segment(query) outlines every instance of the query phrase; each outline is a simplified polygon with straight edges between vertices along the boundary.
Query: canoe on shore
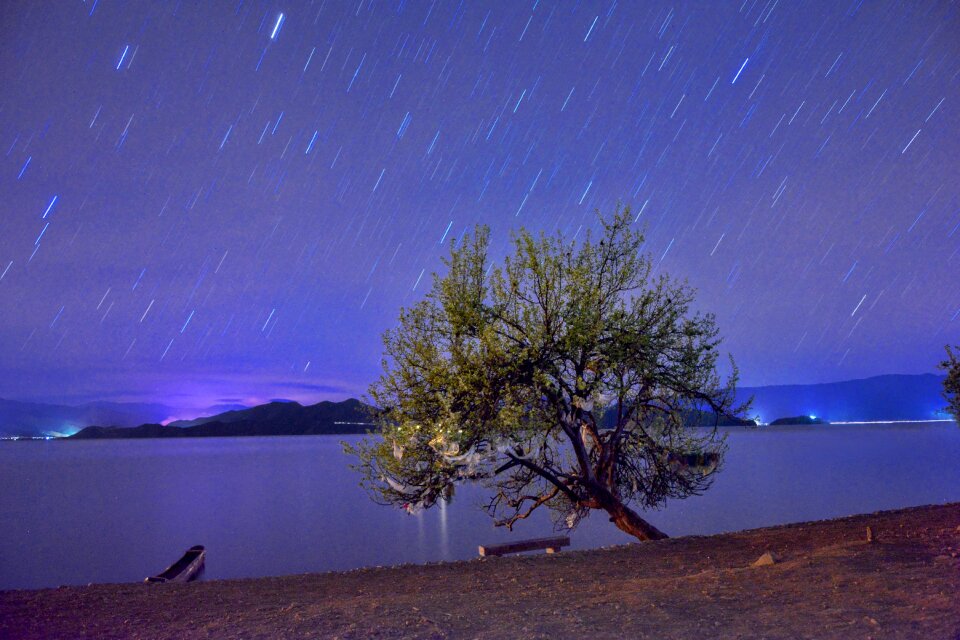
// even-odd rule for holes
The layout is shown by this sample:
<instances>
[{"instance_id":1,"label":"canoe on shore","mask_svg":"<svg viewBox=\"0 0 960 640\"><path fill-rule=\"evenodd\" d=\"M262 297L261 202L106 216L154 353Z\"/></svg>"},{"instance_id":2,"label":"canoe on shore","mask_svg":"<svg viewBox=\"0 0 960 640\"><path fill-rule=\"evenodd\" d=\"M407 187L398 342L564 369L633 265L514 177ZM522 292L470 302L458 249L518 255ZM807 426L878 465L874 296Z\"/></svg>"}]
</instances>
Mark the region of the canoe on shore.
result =
<instances>
[{"instance_id":1,"label":"canoe on shore","mask_svg":"<svg viewBox=\"0 0 960 640\"><path fill-rule=\"evenodd\" d=\"M152 583L175 582L187 582L196 578L204 567L205 557L205 548L201 545L196 545L187 550L181 558L158 575L146 578L145 582Z\"/></svg>"}]
</instances>

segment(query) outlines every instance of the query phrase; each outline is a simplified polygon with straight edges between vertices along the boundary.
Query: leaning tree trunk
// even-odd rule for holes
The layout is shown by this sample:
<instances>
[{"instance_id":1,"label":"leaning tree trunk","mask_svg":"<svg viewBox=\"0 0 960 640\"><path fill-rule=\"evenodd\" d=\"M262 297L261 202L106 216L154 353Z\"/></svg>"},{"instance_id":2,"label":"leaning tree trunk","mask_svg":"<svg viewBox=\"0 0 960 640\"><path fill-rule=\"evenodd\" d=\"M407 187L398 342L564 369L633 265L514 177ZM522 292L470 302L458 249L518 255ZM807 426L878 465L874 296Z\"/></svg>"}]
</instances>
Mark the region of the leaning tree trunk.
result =
<instances>
[{"instance_id":1,"label":"leaning tree trunk","mask_svg":"<svg viewBox=\"0 0 960 640\"><path fill-rule=\"evenodd\" d=\"M664 533L643 519L632 510L621 502L617 507L607 510L610 515L610 520L621 530L643 541L648 540L656 540L668 538L667 534Z\"/></svg>"},{"instance_id":2,"label":"leaning tree trunk","mask_svg":"<svg viewBox=\"0 0 960 640\"><path fill-rule=\"evenodd\" d=\"M610 520L621 530L643 541L664 539L670 537L642 518L625 504L616 496L603 486L594 488L593 495L597 505L610 515Z\"/></svg>"}]
</instances>

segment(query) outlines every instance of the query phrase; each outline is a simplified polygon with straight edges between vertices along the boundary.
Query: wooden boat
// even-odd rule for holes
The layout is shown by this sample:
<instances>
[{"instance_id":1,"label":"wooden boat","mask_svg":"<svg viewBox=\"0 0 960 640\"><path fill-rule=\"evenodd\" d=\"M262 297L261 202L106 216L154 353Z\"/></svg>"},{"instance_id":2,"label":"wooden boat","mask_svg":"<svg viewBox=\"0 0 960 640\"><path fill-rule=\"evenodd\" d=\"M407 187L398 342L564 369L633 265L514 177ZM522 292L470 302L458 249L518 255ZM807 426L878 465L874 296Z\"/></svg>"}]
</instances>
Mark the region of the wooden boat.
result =
<instances>
[{"instance_id":1,"label":"wooden boat","mask_svg":"<svg viewBox=\"0 0 960 640\"><path fill-rule=\"evenodd\" d=\"M205 548L201 545L196 545L187 550L181 558L158 575L146 578L145 582L153 583L174 582L187 582L195 579L204 568L205 558Z\"/></svg>"}]
</instances>

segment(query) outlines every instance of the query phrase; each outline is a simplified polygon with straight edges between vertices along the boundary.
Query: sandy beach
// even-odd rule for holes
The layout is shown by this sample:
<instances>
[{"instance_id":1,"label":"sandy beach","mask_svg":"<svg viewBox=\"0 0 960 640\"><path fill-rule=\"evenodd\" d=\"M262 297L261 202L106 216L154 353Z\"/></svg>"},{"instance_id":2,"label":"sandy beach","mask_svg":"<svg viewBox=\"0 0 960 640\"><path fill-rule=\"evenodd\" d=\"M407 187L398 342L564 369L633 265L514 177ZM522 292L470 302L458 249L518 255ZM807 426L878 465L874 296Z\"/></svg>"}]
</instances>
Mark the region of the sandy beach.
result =
<instances>
[{"instance_id":1,"label":"sandy beach","mask_svg":"<svg viewBox=\"0 0 960 640\"><path fill-rule=\"evenodd\" d=\"M960 502L711 536L694 536L596 550L503 557L462 562L366 569L348 572L162 585L121 584L0 592L0 638L624 638L958 638L960 629ZM751 566L767 550L778 559L772 566ZM866 541L866 526L876 534L873 544Z\"/></svg>"}]
</instances>

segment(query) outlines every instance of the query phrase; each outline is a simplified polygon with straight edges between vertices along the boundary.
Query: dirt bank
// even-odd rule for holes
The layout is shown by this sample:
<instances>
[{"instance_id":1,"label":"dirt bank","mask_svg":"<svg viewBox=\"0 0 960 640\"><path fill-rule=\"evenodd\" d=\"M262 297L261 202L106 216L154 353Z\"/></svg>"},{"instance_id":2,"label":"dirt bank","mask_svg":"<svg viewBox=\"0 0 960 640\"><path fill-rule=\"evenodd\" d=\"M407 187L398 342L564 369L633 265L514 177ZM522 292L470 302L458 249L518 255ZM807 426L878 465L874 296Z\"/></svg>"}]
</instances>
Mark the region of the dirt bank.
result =
<instances>
[{"instance_id":1,"label":"dirt bank","mask_svg":"<svg viewBox=\"0 0 960 640\"><path fill-rule=\"evenodd\" d=\"M201 582L184 585L127 584L0 592L0 637L5 638L632 638L927 638L960 638L960 503L909 509L705 537L688 537L598 550L487 559L463 562L260 579ZM774 566L750 567L768 549L781 559ZM868 545L864 530L870 525L878 541Z\"/></svg>"}]
</instances>

